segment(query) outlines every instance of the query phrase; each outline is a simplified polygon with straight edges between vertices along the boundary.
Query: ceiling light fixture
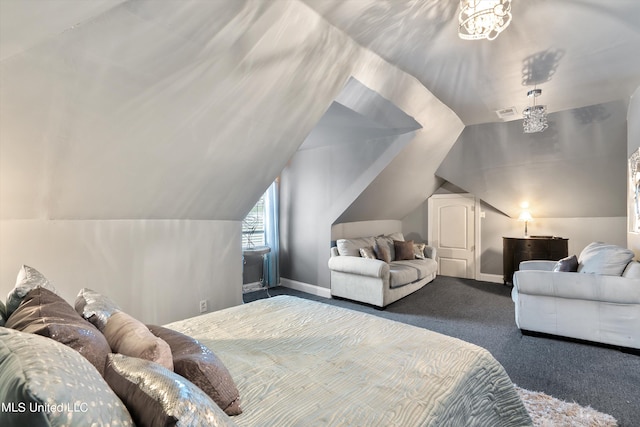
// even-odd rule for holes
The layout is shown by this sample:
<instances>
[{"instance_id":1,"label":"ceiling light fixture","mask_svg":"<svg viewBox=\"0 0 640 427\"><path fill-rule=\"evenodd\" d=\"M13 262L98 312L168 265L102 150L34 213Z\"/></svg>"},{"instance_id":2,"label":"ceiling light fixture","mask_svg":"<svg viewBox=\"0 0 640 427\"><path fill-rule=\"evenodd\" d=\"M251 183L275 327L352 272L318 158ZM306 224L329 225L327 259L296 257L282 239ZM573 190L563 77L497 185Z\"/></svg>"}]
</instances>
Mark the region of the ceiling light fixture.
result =
<instances>
[{"instance_id":1,"label":"ceiling light fixture","mask_svg":"<svg viewBox=\"0 0 640 427\"><path fill-rule=\"evenodd\" d=\"M544 105L536 105L535 99L542 93L542 89L535 89L528 91L527 96L533 99L533 105L526 107L523 113L523 123L524 133L531 133L542 132L548 128L547 117L547 107Z\"/></svg>"},{"instance_id":2,"label":"ceiling light fixture","mask_svg":"<svg viewBox=\"0 0 640 427\"><path fill-rule=\"evenodd\" d=\"M466 40L475 40L484 39L493 40L511 23L511 0L460 0L459 27L459 37Z\"/></svg>"}]
</instances>

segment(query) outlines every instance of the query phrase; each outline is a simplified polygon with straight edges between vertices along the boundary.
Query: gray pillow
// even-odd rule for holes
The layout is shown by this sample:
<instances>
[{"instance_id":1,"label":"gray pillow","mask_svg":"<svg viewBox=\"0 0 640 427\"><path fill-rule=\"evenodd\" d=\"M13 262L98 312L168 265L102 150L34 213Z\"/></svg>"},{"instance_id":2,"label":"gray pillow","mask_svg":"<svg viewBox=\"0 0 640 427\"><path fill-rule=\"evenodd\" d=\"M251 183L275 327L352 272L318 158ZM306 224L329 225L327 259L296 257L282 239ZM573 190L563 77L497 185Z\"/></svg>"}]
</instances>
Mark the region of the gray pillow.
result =
<instances>
[{"instance_id":1,"label":"gray pillow","mask_svg":"<svg viewBox=\"0 0 640 427\"><path fill-rule=\"evenodd\" d=\"M95 425L124 426L133 426L132 420L126 408L94 367L78 352L53 340L37 335L0 327L0 403L14 410L3 411L0 416L3 426L59 426L82 427Z\"/></svg>"},{"instance_id":2,"label":"gray pillow","mask_svg":"<svg viewBox=\"0 0 640 427\"><path fill-rule=\"evenodd\" d=\"M583 249L578 259L579 265L578 272L604 275L621 276L626 266L634 258L634 252L628 249L619 246L598 242L593 242Z\"/></svg>"},{"instance_id":3,"label":"gray pillow","mask_svg":"<svg viewBox=\"0 0 640 427\"><path fill-rule=\"evenodd\" d=\"M33 289L40 287L47 289L57 294L55 287L37 270L24 264L19 271L14 288L9 293L7 297L6 308L6 319L15 311L22 301L23 298Z\"/></svg>"},{"instance_id":4,"label":"gray pillow","mask_svg":"<svg viewBox=\"0 0 640 427\"><path fill-rule=\"evenodd\" d=\"M572 256L564 258L556 262L556 263L553 269L554 272L577 272L578 268L578 261L576 256L572 254Z\"/></svg>"},{"instance_id":5,"label":"gray pillow","mask_svg":"<svg viewBox=\"0 0 640 427\"><path fill-rule=\"evenodd\" d=\"M125 356L121 354L110 354L108 358L105 373L105 379L109 385L126 405L133 419L138 427L175 425L180 426L214 426L235 425L225 413L201 390L188 380L156 363L147 360Z\"/></svg>"}]
</instances>

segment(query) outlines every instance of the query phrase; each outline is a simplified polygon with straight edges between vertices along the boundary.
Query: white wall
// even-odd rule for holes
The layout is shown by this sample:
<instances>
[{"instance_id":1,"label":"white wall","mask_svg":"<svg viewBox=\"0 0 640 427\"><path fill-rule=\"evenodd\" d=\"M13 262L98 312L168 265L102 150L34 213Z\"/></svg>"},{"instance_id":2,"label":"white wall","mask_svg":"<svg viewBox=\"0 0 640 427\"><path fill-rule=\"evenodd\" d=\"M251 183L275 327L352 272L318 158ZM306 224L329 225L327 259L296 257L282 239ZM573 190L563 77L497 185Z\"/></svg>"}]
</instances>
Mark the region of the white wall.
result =
<instances>
[{"instance_id":1,"label":"white wall","mask_svg":"<svg viewBox=\"0 0 640 427\"><path fill-rule=\"evenodd\" d=\"M75 3L49 0L46 14L31 2L3 2L0 76L0 295L12 288L20 263L30 263L51 279L69 300L84 286L102 289L140 320L159 323L195 314L199 299L209 298L211 310L239 303L242 283L239 222L286 164L352 75L390 100L399 99L415 116L444 107L413 78L362 48L298 0L238 2L233 0L219 1L113 2L75 11ZM331 235L327 224L326 235L327 246Z\"/></svg>"},{"instance_id":2,"label":"white wall","mask_svg":"<svg viewBox=\"0 0 640 427\"><path fill-rule=\"evenodd\" d=\"M354 238L362 237L375 236L382 234L389 234L402 231L402 221L394 220L378 220L374 221L362 221L358 222L334 224L331 228L331 240Z\"/></svg>"},{"instance_id":3,"label":"white wall","mask_svg":"<svg viewBox=\"0 0 640 427\"><path fill-rule=\"evenodd\" d=\"M206 298L210 311L241 304L241 223L237 221L133 220L52 220L12 220L0 222L0 280L4 296L12 288L21 264L31 265L45 275L56 288L62 297L72 304L81 288L88 287L109 296L127 312L145 322L161 324L199 314L198 302Z\"/></svg>"}]
</instances>

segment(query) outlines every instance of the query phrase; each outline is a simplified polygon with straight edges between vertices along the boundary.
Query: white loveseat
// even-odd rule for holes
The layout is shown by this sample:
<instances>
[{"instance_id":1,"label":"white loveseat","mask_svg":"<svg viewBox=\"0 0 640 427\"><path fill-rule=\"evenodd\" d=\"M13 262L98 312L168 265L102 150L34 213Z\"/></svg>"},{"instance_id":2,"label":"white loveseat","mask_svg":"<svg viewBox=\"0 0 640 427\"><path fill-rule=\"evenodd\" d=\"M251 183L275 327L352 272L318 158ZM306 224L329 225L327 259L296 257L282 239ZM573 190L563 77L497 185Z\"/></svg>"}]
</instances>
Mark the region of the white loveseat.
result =
<instances>
[{"instance_id":1,"label":"white loveseat","mask_svg":"<svg viewBox=\"0 0 640 427\"><path fill-rule=\"evenodd\" d=\"M598 242L594 242L586 247L577 259L573 259L574 268L570 268L571 257L558 261L525 261L520 264L520 270L515 273L512 297L515 304L515 322L522 331L532 331L636 349L640 349L640 263L632 260L633 252L627 249Z\"/></svg>"},{"instance_id":2,"label":"white loveseat","mask_svg":"<svg viewBox=\"0 0 640 427\"><path fill-rule=\"evenodd\" d=\"M435 248L422 244L405 241L402 233L394 233L389 235L337 240L336 246L331 248L331 257L327 263L331 272L331 295L383 307L416 291L434 279L437 273L436 253ZM411 259L397 259L394 241L413 245L414 255ZM371 257L372 250L379 255L387 248L389 258L384 261L384 256ZM368 250L369 259L360 253L366 255Z\"/></svg>"}]
</instances>

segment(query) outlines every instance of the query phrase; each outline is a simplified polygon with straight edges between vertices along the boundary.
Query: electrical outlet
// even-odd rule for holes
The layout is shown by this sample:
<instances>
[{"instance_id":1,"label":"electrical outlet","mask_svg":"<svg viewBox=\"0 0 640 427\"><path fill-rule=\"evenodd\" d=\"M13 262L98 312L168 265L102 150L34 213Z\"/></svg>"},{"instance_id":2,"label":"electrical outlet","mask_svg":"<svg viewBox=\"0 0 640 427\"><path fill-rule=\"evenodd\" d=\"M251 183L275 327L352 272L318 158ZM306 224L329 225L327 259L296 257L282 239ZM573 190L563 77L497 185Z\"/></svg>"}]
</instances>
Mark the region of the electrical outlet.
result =
<instances>
[{"instance_id":1,"label":"electrical outlet","mask_svg":"<svg viewBox=\"0 0 640 427\"><path fill-rule=\"evenodd\" d=\"M207 300L201 300L199 303L199 307L200 313L204 313L208 311Z\"/></svg>"}]
</instances>

